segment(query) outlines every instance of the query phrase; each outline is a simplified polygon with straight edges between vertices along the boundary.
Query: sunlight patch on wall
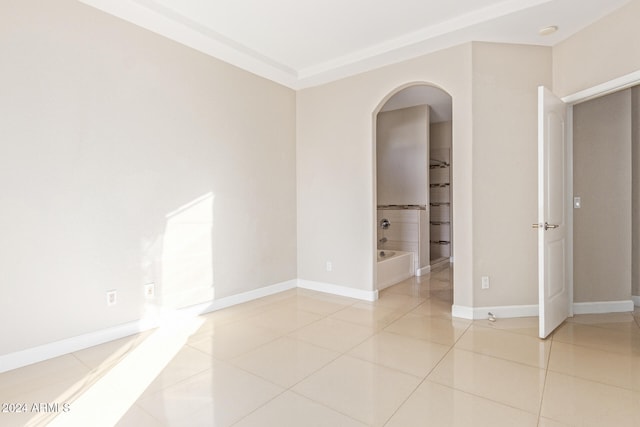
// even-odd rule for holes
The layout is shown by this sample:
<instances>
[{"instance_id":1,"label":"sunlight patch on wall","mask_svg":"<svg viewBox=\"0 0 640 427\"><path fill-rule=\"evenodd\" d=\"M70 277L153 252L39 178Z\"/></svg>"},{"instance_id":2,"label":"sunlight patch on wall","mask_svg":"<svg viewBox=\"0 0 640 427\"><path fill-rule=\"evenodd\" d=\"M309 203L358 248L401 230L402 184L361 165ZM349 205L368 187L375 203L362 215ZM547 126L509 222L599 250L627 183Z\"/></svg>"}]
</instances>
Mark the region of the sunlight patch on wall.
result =
<instances>
[{"instance_id":1,"label":"sunlight patch on wall","mask_svg":"<svg viewBox=\"0 0 640 427\"><path fill-rule=\"evenodd\" d=\"M188 306L213 300L215 296L212 247L213 211L214 193L207 193L167 215L165 232L163 237L161 261L161 282L158 290L159 302L162 307L177 308Z\"/></svg>"},{"instance_id":2,"label":"sunlight patch on wall","mask_svg":"<svg viewBox=\"0 0 640 427\"><path fill-rule=\"evenodd\" d=\"M141 330L156 329L148 335L142 334L132 342L118 349L100 365L63 393L56 401L70 402L70 412L41 414L31 419L28 426L45 425L83 426L90 425L115 425L173 358L186 342L189 336L199 329L204 321L203 317L195 317L193 312L177 309L211 301L215 298L212 243L214 193L208 193L167 214L164 233L154 240L143 240L141 265L144 283L155 282L155 296L146 302L140 324ZM101 414L100 419L96 419L97 412Z\"/></svg>"}]
</instances>

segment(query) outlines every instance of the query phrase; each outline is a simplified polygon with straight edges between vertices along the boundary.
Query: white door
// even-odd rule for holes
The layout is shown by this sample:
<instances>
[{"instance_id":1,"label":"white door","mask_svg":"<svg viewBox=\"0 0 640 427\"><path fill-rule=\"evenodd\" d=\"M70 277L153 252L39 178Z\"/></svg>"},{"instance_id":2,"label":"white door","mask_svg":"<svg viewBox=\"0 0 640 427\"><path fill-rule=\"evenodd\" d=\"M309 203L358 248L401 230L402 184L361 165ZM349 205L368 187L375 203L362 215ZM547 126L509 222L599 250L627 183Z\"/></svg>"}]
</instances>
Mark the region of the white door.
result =
<instances>
[{"instance_id":1,"label":"white door","mask_svg":"<svg viewBox=\"0 0 640 427\"><path fill-rule=\"evenodd\" d=\"M569 259L568 220L567 203L569 199L568 187L569 177L566 124L567 120L566 105L549 90L541 86L538 91L538 223L533 226L538 228L539 288L539 336L544 339L570 315L570 304L569 269L572 264Z\"/></svg>"}]
</instances>

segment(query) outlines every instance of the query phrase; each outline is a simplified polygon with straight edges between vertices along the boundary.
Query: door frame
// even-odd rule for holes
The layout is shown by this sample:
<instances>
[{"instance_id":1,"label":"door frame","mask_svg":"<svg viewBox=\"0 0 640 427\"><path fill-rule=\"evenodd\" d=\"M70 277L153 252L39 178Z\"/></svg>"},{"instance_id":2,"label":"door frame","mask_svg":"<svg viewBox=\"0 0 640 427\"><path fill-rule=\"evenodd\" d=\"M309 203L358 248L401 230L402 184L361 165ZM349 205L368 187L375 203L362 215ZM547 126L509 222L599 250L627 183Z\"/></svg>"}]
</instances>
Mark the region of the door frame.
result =
<instances>
[{"instance_id":1,"label":"door frame","mask_svg":"<svg viewBox=\"0 0 640 427\"><path fill-rule=\"evenodd\" d=\"M573 109L575 105L619 91L635 86L640 84L640 70L619 77L560 98L567 105L567 155L568 181L567 186L569 199L566 203L572 208L568 210L567 219L568 230L567 232L568 250L568 258L572 267L568 269L569 303L569 316L574 317L574 293L573 270L573 218L574 214L573 201L574 196L573 179L574 160L573 155Z\"/></svg>"}]
</instances>

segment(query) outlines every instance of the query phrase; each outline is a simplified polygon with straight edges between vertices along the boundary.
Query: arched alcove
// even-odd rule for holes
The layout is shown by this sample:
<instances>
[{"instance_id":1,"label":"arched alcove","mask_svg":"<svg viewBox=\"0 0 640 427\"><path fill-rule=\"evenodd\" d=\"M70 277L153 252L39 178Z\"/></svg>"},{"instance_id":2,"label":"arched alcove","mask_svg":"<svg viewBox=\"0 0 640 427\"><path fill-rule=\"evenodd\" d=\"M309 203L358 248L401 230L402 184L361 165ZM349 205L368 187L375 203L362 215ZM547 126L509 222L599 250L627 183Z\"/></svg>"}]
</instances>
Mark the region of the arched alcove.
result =
<instances>
[{"instance_id":1,"label":"arched alcove","mask_svg":"<svg viewBox=\"0 0 640 427\"><path fill-rule=\"evenodd\" d=\"M379 103L373 114L373 147L374 167L373 180L375 215L375 247L373 276L376 289L381 289L411 276L421 276L429 273L431 268L448 267L451 260L453 243L451 190L452 186L452 97L446 90L428 82L413 82L399 87L391 92ZM391 223L386 217L394 218Z\"/></svg>"}]
</instances>

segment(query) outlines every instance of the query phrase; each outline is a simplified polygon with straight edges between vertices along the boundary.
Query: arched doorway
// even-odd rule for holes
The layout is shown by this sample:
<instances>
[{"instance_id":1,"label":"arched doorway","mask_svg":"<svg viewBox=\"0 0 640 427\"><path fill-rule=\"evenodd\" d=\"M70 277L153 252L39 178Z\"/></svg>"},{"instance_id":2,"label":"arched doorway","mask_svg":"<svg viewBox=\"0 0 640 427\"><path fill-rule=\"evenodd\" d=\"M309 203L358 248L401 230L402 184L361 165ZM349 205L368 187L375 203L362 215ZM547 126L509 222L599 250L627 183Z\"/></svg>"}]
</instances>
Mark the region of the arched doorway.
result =
<instances>
[{"instance_id":1,"label":"arched doorway","mask_svg":"<svg viewBox=\"0 0 640 427\"><path fill-rule=\"evenodd\" d=\"M381 101L374 113L373 145L374 169L375 229L374 280L376 289L380 290L413 276L423 276L437 269L448 268L452 279L453 232L452 175L452 98L450 94L438 86L424 82L406 84L394 90Z\"/></svg>"}]
</instances>

